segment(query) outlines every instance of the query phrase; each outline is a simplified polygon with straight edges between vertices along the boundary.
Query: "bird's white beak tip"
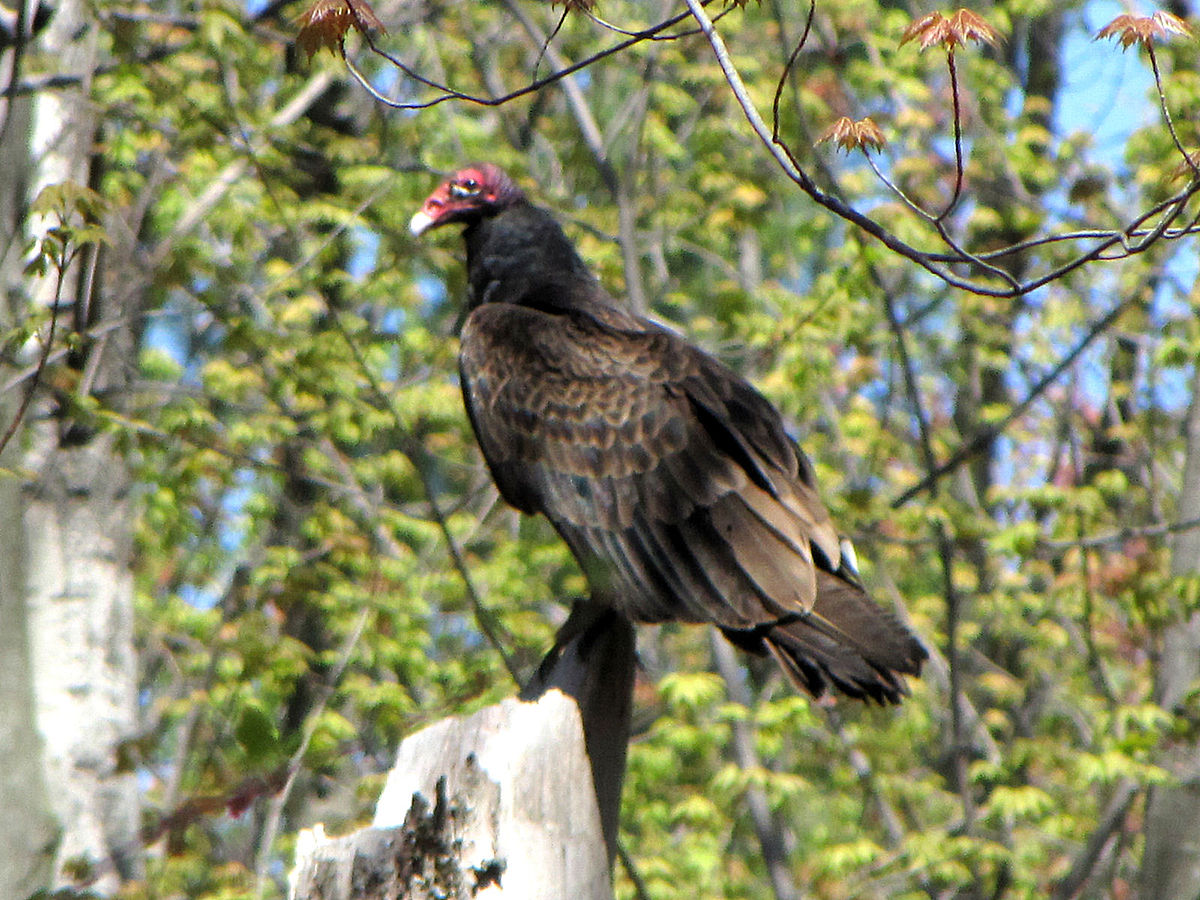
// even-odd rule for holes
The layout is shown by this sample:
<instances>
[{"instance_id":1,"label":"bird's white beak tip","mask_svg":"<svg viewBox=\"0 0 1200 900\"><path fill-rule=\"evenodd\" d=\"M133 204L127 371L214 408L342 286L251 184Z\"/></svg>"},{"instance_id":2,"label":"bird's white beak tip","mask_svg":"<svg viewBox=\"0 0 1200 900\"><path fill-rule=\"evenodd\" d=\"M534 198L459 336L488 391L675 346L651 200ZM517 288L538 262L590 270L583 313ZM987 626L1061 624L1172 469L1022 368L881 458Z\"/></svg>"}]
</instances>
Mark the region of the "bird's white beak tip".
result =
<instances>
[{"instance_id":1,"label":"bird's white beak tip","mask_svg":"<svg viewBox=\"0 0 1200 900\"><path fill-rule=\"evenodd\" d=\"M412 218L409 224L410 232L415 236L420 236L434 224L434 219L423 211L418 211Z\"/></svg>"}]
</instances>

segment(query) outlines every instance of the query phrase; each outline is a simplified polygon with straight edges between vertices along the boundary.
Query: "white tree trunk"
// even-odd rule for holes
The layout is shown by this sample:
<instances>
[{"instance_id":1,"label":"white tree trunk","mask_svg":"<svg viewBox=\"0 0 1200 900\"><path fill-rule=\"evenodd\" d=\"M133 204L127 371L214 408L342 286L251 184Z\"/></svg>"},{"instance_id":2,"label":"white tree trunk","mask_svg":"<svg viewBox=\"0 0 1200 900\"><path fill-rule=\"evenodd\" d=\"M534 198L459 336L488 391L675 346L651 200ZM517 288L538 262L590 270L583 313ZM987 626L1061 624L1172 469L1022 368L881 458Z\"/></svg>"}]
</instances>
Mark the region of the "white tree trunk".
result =
<instances>
[{"instance_id":1,"label":"white tree trunk","mask_svg":"<svg viewBox=\"0 0 1200 900\"><path fill-rule=\"evenodd\" d=\"M114 894L122 879L136 874L140 853L137 793L133 773L118 771L119 745L136 731L136 662L133 651L130 510L127 473L111 449L111 436L94 437L87 446L64 448L50 444L47 428L39 427L38 438L47 441L24 461L39 477L24 490L27 595L37 716L43 741L45 781L50 787L51 805L63 831L56 858L56 885L70 884L73 878L63 870L72 860L86 860L98 879L91 889Z\"/></svg>"},{"instance_id":2,"label":"white tree trunk","mask_svg":"<svg viewBox=\"0 0 1200 900\"><path fill-rule=\"evenodd\" d=\"M25 586L24 536L20 512L20 484L0 471L0 761L0 809L6 812L0 815L0 897L23 899L51 882L58 828L51 813L42 768L42 746L37 726ZM18 405L0 396L0 428L6 428ZM14 467L18 456L12 449L0 454L0 470ZM4 367L0 366L0 380L6 375Z\"/></svg>"},{"instance_id":3,"label":"white tree trunk","mask_svg":"<svg viewBox=\"0 0 1200 900\"><path fill-rule=\"evenodd\" d=\"M20 465L20 440L13 440L0 455L0 761L0 810L21 812L0 815L0 897L24 898L50 883L57 833L42 775L42 750L36 722L25 587L24 534L21 517L21 485L13 473ZM15 98L10 102L0 99L0 117L4 130L0 153L0 241L0 336L18 323L24 312L18 299L22 281L24 235L20 224L31 163L28 142L32 108L28 98ZM0 434L6 432L20 404L18 391L0 392ZM0 385L7 383L15 371L0 360ZM0 68L7 73L11 63L11 51L0 54Z\"/></svg>"},{"instance_id":4,"label":"white tree trunk","mask_svg":"<svg viewBox=\"0 0 1200 900\"><path fill-rule=\"evenodd\" d=\"M5 558L0 573L0 627L5 677L0 678L0 757L5 760L0 782L0 896L21 899L39 888L70 885L82 873L94 893L114 894L123 878L139 872L139 814L134 774L119 771L119 745L136 731L136 662L133 654L131 557L132 537L128 474L111 436L74 424L42 386L5 454L5 462L22 477L0 485L0 540ZM4 224L18 249L46 223L20 222L20 213L43 186L68 181L88 185L96 123L89 90L96 61L98 30L85 0L63 0L39 40L38 50L57 62L57 74L78 76L79 86L40 94L6 130L4 158L25 157L29 177L8 182L4 205L16 213ZM41 279L23 278L19 260L8 254L2 275L8 306L0 316L0 325L13 323L54 301L59 306L58 340L91 317L116 314L103 295L87 296L81 264L73 267L56 297L56 273ZM108 333L106 345L80 343L88 389L119 388L130 356L132 329ZM32 380L18 380L0 400L0 433L6 430ZM33 340L23 364L33 364L42 346ZM48 810L58 824L50 829L40 823ZM0 373L6 385L17 371L11 368ZM15 831L30 831L22 847Z\"/></svg>"}]
</instances>

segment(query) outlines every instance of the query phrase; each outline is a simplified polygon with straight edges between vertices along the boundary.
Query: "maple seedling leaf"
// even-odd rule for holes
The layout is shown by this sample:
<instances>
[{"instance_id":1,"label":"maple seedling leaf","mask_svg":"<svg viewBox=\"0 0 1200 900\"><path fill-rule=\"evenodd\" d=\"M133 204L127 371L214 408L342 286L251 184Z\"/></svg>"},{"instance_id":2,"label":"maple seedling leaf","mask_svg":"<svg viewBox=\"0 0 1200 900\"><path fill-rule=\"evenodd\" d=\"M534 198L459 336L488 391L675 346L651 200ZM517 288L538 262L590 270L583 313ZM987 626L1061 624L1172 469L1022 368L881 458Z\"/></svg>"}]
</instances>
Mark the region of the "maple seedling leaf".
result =
<instances>
[{"instance_id":1,"label":"maple seedling leaf","mask_svg":"<svg viewBox=\"0 0 1200 900\"><path fill-rule=\"evenodd\" d=\"M948 16L935 12L928 14L913 22L905 29L900 42L901 46L913 40L918 40L921 51L937 44L951 51L960 46L964 46L968 41L996 46L1001 42L997 31L978 14L966 9L960 9Z\"/></svg>"},{"instance_id":2,"label":"maple seedling leaf","mask_svg":"<svg viewBox=\"0 0 1200 900\"><path fill-rule=\"evenodd\" d=\"M386 29L366 0L316 0L298 20L299 28L296 37L296 45L310 59L324 47L336 55L342 54L344 35L352 27L365 34L371 31L386 33Z\"/></svg>"},{"instance_id":3,"label":"maple seedling leaf","mask_svg":"<svg viewBox=\"0 0 1200 900\"><path fill-rule=\"evenodd\" d=\"M885 145L886 139L877 124L869 117L854 121L847 117L841 117L824 131L817 139L816 144L831 140L841 149L847 152L856 149L865 150L869 147L879 150Z\"/></svg>"},{"instance_id":4,"label":"maple seedling leaf","mask_svg":"<svg viewBox=\"0 0 1200 900\"><path fill-rule=\"evenodd\" d=\"M1148 47L1156 40L1165 40L1173 35L1190 36L1191 30L1183 20L1165 11L1159 11L1149 16L1119 15L1097 33L1095 39L1112 38L1120 42L1123 50L1136 43Z\"/></svg>"}]
</instances>

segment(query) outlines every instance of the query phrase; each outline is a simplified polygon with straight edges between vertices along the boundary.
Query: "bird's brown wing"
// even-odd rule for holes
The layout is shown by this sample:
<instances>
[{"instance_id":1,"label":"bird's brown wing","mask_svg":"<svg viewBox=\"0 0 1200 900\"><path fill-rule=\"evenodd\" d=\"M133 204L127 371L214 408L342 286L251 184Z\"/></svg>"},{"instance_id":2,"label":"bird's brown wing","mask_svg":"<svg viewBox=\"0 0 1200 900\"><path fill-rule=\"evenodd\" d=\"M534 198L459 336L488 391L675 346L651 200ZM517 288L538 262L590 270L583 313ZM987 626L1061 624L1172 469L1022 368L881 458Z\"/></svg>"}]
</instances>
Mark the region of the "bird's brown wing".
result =
<instances>
[{"instance_id":1,"label":"bird's brown wing","mask_svg":"<svg viewBox=\"0 0 1200 900\"><path fill-rule=\"evenodd\" d=\"M779 415L753 388L720 363L666 330L609 307L595 313L550 314L508 304L484 304L473 311L464 326L460 359L464 395L477 438L503 497L521 511L546 514L582 564L596 598L641 621L713 622L743 649L773 652L796 681L818 695L830 681L851 695L895 700L904 689L895 672L917 672L925 651L897 621L868 598L842 556L839 536L816 492L810 465L784 431Z\"/></svg>"}]
</instances>

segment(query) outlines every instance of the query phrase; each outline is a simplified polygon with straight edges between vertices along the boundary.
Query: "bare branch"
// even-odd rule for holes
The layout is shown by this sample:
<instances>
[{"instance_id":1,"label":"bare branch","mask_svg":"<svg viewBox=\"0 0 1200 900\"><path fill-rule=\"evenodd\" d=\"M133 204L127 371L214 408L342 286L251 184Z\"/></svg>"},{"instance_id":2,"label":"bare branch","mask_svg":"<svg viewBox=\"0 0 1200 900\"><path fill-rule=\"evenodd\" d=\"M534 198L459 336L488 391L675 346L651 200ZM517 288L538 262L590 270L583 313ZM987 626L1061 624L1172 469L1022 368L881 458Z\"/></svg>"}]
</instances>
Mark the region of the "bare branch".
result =
<instances>
[{"instance_id":1,"label":"bare branch","mask_svg":"<svg viewBox=\"0 0 1200 900\"><path fill-rule=\"evenodd\" d=\"M1174 144L1181 154L1186 164L1192 171L1194 176L1200 176L1200 168L1183 145L1176 131L1173 119L1168 108L1156 53L1152 43L1147 42L1146 47L1151 65L1162 114Z\"/></svg>"},{"instance_id":2,"label":"bare branch","mask_svg":"<svg viewBox=\"0 0 1200 900\"><path fill-rule=\"evenodd\" d=\"M317 696L305 718L302 737L287 766L287 777L281 789L270 798L265 822L260 838L255 869L256 885L256 897L261 899L265 894L268 884L268 868L273 860L272 851L284 810L325 707L339 685L370 616L371 607L364 607L360 612L352 628L343 643L336 664L318 686Z\"/></svg>"},{"instance_id":3,"label":"bare branch","mask_svg":"<svg viewBox=\"0 0 1200 900\"><path fill-rule=\"evenodd\" d=\"M1073 548L1092 548L1120 544L1135 538L1158 537L1180 534L1200 529L1200 518L1189 518L1183 521L1150 524L1139 526L1133 526L1098 535L1084 536L1073 539L1059 539L1039 538L1038 544L1046 549L1056 551Z\"/></svg>"},{"instance_id":4,"label":"bare branch","mask_svg":"<svg viewBox=\"0 0 1200 900\"><path fill-rule=\"evenodd\" d=\"M779 142L780 110L780 105L783 89L799 54L805 45L810 34L815 12L815 0L810 0L808 13L803 31L794 48L788 58L777 82L772 105L772 129L771 136L772 142Z\"/></svg>"},{"instance_id":5,"label":"bare branch","mask_svg":"<svg viewBox=\"0 0 1200 900\"><path fill-rule=\"evenodd\" d=\"M396 67L404 74L422 84L440 91L440 95L425 101L407 102L390 99L376 91L362 74L351 64L348 56L343 56L352 75L377 101L395 109L423 109L435 106L447 101L456 100L483 106L497 107L537 91L593 64L642 42L654 39L663 32L689 17L689 13L681 13L573 64L562 68L545 77L533 81L521 88L500 96L490 97L471 95L437 83L422 76L406 64L378 46L370 34L363 36L370 50ZM705 6L714 0L699 0Z\"/></svg>"}]
</instances>

